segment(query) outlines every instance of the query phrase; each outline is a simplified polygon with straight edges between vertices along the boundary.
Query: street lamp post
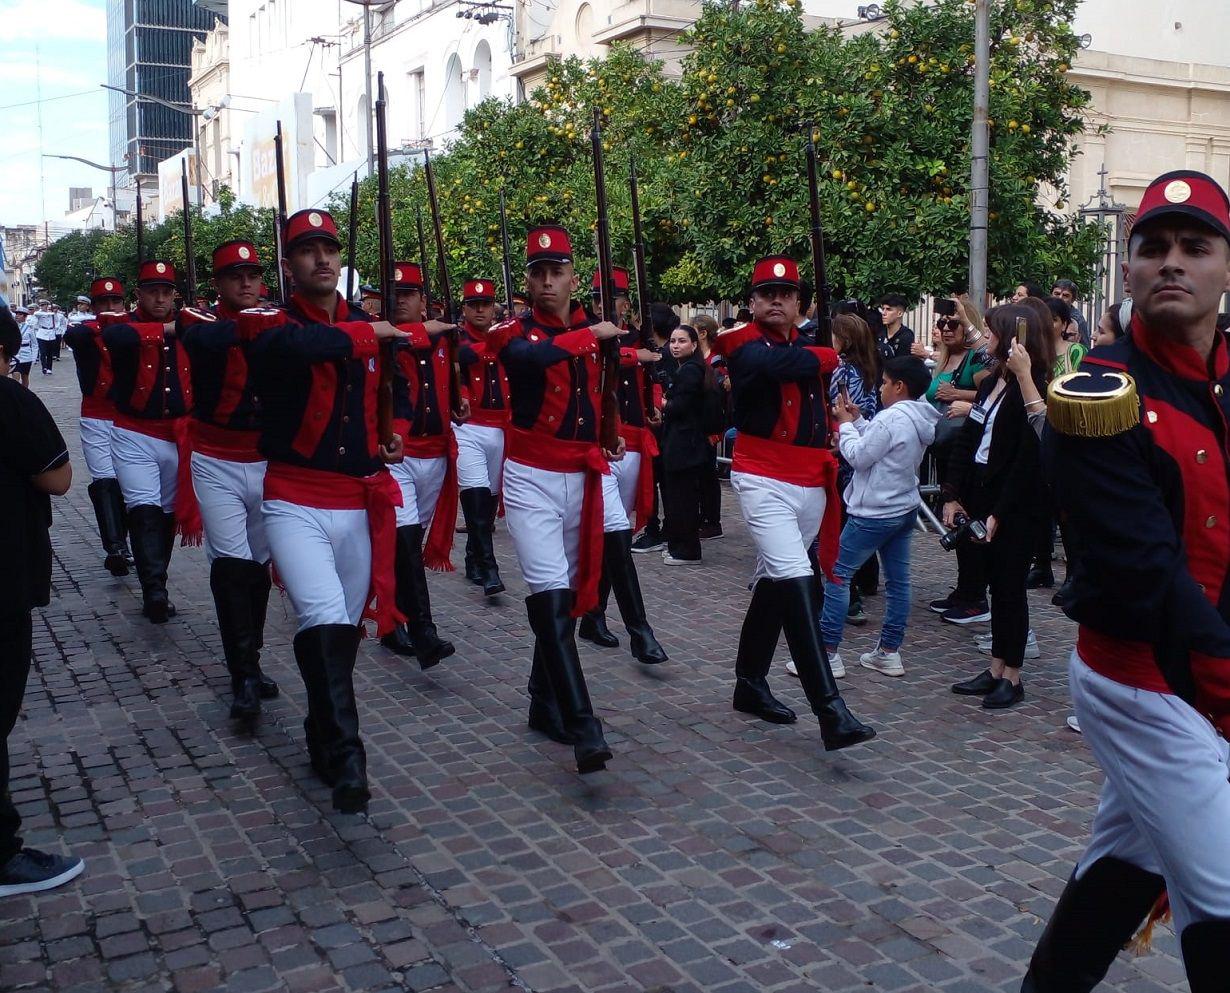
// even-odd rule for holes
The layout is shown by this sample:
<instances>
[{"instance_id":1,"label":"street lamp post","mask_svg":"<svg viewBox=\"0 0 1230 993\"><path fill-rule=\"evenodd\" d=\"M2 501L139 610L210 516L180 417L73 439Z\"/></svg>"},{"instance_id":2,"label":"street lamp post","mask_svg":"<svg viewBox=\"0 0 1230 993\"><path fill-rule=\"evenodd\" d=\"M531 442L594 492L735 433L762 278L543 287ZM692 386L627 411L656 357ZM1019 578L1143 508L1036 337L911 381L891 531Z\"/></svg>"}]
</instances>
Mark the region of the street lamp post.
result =
<instances>
[{"instance_id":1,"label":"street lamp post","mask_svg":"<svg viewBox=\"0 0 1230 993\"><path fill-rule=\"evenodd\" d=\"M370 9L373 3L384 3L388 0L347 0L363 7L364 29L364 52L367 106L367 119L365 123L365 133L367 137L367 153L368 175L372 175L374 170L374 147L372 137L372 121L371 117L373 110L372 74L371 65L371 26Z\"/></svg>"},{"instance_id":2,"label":"street lamp post","mask_svg":"<svg viewBox=\"0 0 1230 993\"><path fill-rule=\"evenodd\" d=\"M985 310L988 260L989 184L989 144L990 0L975 0L974 107L971 140L970 230L969 239L969 295L981 314Z\"/></svg>"},{"instance_id":3,"label":"street lamp post","mask_svg":"<svg viewBox=\"0 0 1230 993\"><path fill-rule=\"evenodd\" d=\"M204 112L191 105L177 103L153 96L106 84L99 84L105 89L114 91L144 101L151 102L191 117L194 136L194 148L197 160L197 206L203 210L204 204L203 165L200 130L198 120ZM185 210L189 207L185 203Z\"/></svg>"},{"instance_id":4,"label":"street lamp post","mask_svg":"<svg viewBox=\"0 0 1230 993\"><path fill-rule=\"evenodd\" d=\"M125 166L104 165L81 157L68 155L45 154L41 157L47 158L76 161L103 171L109 172L111 176L111 198L113 230L118 230L117 209L116 195L117 191L115 177L116 173L124 170Z\"/></svg>"}]
</instances>

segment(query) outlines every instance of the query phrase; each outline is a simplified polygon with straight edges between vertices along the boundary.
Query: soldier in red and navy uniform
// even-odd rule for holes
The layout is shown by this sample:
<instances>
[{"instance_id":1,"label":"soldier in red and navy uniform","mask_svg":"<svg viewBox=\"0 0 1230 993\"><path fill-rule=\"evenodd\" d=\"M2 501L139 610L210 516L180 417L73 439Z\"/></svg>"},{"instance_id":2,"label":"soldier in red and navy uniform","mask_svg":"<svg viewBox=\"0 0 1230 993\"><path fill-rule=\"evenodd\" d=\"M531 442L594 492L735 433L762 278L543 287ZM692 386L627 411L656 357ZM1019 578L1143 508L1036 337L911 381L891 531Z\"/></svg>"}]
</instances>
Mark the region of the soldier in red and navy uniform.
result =
<instances>
[{"instance_id":1,"label":"soldier in red and navy uniform","mask_svg":"<svg viewBox=\"0 0 1230 993\"><path fill-rule=\"evenodd\" d=\"M769 256L754 266L750 299L753 322L718 337L714 349L726 359L732 384L733 420L738 431L730 479L757 550L753 596L743 624L737 658L733 708L775 723L793 723L797 715L772 695L766 679L779 636L783 629L809 704L819 719L825 750L835 750L870 740L876 733L852 715L838 691L819 628L820 598L817 563L810 555L811 536L819 534L819 566L831 577L839 538L840 512L836 491L836 460L831 452L827 378L838 365L837 353L799 334L797 327L800 283L797 264L786 256Z\"/></svg>"},{"instance_id":2,"label":"soldier in red and navy uniform","mask_svg":"<svg viewBox=\"0 0 1230 993\"><path fill-rule=\"evenodd\" d=\"M1196 171L1165 173L1146 188L1131 235L1126 269L1134 308L1127 336L1091 351L1078 372L1055 380L1048 393L1044 459L1057 502L1078 541L1071 564L1071 594L1063 609L1080 627L1069 667L1070 693L1083 735L1106 775L1090 841L1041 938L1022 989L1027 993L1080 993L1094 989L1142 920L1160 917L1166 892L1192 993L1223 993L1230 985L1230 569L1230 340L1216 328L1220 301L1230 286L1230 199L1213 179Z\"/></svg>"},{"instance_id":3,"label":"soldier in red and navy uniform","mask_svg":"<svg viewBox=\"0 0 1230 993\"><path fill-rule=\"evenodd\" d=\"M578 287L569 236L561 226L542 226L529 231L527 249L527 282L533 304L530 315L492 328L489 343L508 372L512 411L505 452L504 487L505 518L530 595L525 602L536 645L530 679L530 726L559 742L573 745L579 772L602 770L611 755L590 701L575 641L576 618L596 607L602 556L602 477L624 451L603 452L598 444L600 411L600 342L623 334L613 322L594 322L571 300Z\"/></svg>"},{"instance_id":4,"label":"soldier in red and navy uniform","mask_svg":"<svg viewBox=\"0 0 1230 993\"><path fill-rule=\"evenodd\" d=\"M303 210L286 219L283 268L295 288L284 314L254 332L246 353L261 406L259 451L267 459L262 510L272 559L299 621L293 650L308 693L306 738L313 769L333 790L333 807L346 813L363 810L369 798L364 747L360 736L353 677L363 617L374 617L379 635L387 634L402 617L395 608L393 562L400 491L385 466L400 456L400 438L382 446L378 434L379 341L404 335L346 302L336 290L342 264L335 220L325 211Z\"/></svg>"},{"instance_id":5,"label":"soldier in red and navy uniform","mask_svg":"<svg viewBox=\"0 0 1230 993\"><path fill-rule=\"evenodd\" d=\"M613 267L616 322L626 332L620 343L620 378L617 395L620 418L620 435L627 449L622 459L611 464L609 474L603 477L604 523L604 555L598 607L581 619L577 636L603 647L618 647L619 641L606 624L605 613L610 592L614 593L629 638L632 657L645 664L658 664L669 660L667 654L657 640L648 621L632 551L633 525L642 530L653 511L653 459L659 453L644 405L646 371L641 362L658 360L659 354L640 349L638 333L628 329L627 316L630 311L629 274L623 267ZM591 287L596 306L600 295L600 273L595 273ZM656 413L648 412L656 421Z\"/></svg>"},{"instance_id":6,"label":"soldier in red and navy uniform","mask_svg":"<svg viewBox=\"0 0 1230 993\"><path fill-rule=\"evenodd\" d=\"M114 464L127 509L133 555L143 594L143 613L154 623L163 623L176 612L166 593L167 572L177 528L190 541L200 524L190 481L190 444L186 414L193 404L189 359L180 339L185 324L199 317L192 312L173 313L176 273L172 263L153 259L140 265L136 293L137 307L125 322L105 325L102 339L111 358L113 381L111 397L116 407L112 444Z\"/></svg>"},{"instance_id":7,"label":"soldier in red and navy uniform","mask_svg":"<svg viewBox=\"0 0 1230 993\"><path fill-rule=\"evenodd\" d=\"M466 578L482 587L485 596L493 596L504 591L494 550L493 536L504 461L504 435L509 422L508 377L496 354L489 348L488 334L495 317L495 282L484 279L471 279L464 283L462 304L463 310L458 356L470 409L470 419L455 427L458 450L457 468L460 502L466 524Z\"/></svg>"},{"instance_id":8,"label":"soldier in red and navy uniform","mask_svg":"<svg viewBox=\"0 0 1230 993\"><path fill-rule=\"evenodd\" d=\"M451 351L443 329L452 327L433 322L429 336L424 314L426 300L421 265L408 262L394 263L393 277L396 299L395 323L411 336L397 345L393 387L394 431L401 436L405 459L391 465L389 470L401 490L402 502L397 512L396 566L397 606L407 621L384 637L382 644L399 654L416 657L423 670L456 653L453 643L441 638L433 621L426 569L451 571L450 555L456 522L458 497L455 442L452 431L450 387Z\"/></svg>"},{"instance_id":9,"label":"soldier in red and navy uniform","mask_svg":"<svg viewBox=\"0 0 1230 993\"><path fill-rule=\"evenodd\" d=\"M258 307L262 280L260 263L254 244L237 239L218 246L213 253L213 281L219 295L212 322L200 321L184 329L183 346L189 354L193 385L192 430L192 480L202 519L210 579L233 696L230 717L250 722L261 713L261 700L277 696L278 686L261 673L260 652L271 584L269 548L261 510L266 462L258 450L259 409L246 356L245 331L254 325L250 319L240 324L241 313Z\"/></svg>"},{"instance_id":10,"label":"soldier in red and navy uniform","mask_svg":"<svg viewBox=\"0 0 1230 993\"><path fill-rule=\"evenodd\" d=\"M90 291L91 306L99 318L70 324L64 339L73 352L82 399L80 421L80 437L83 454L93 480L87 489L94 510L101 540L106 555L104 566L116 577L128 575L130 562L127 540L126 514L122 492L116 476L111 449L116 408L109 396L113 380L110 356L102 339L102 321L113 321L117 315L126 314L123 284L113 276L93 280Z\"/></svg>"}]
</instances>

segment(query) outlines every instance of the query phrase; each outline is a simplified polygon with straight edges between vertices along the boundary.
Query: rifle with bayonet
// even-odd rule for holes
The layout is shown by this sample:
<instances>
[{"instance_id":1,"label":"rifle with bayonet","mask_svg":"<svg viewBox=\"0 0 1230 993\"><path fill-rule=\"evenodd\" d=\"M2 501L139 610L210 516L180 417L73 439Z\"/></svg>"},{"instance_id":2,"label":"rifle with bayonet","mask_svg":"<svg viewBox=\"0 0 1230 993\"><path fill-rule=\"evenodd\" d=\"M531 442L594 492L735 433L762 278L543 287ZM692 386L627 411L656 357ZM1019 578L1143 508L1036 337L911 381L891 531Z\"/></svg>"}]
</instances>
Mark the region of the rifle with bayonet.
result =
<instances>
[{"instance_id":1,"label":"rifle with bayonet","mask_svg":"<svg viewBox=\"0 0 1230 993\"><path fill-rule=\"evenodd\" d=\"M651 341L652 324L649 287L639 201L639 189L634 158L630 162L630 192L633 229L633 251L634 269L637 291L641 348L648 348ZM652 417L654 413L653 396L653 379L650 369L645 369L642 376L642 401L645 417Z\"/></svg>"},{"instance_id":2,"label":"rifle with bayonet","mask_svg":"<svg viewBox=\"0 0 1230 993\"><path fill-rule=\"evenodd\" d=\"M824 241L820 211L817 160L815 141L816 127L808 123L807 128L806 156L810 206L810 237L813 268L817 329L816 340L822 346L831 347L832 341L829 305L830 301L830 288L827 281Z\"/></svg>"},{"instance_id":3,"label":"rifle with bayonet","mask_svg":"<svg viewBox=\"0 0 1230 993\"><path fill-rule=\"evenodd\" d=\"M513 284L509 246L505 196L503 189L500 190L499 211L502 252L502 268L506 308L505 318L510 320L513 316Z\"/></svg>"},{"instance_id":4,"label":"rifle with bayonet","mask_svg":"<svg viewBox=\"0 0 1230 993\"><path fill-rule=\"evenodd\" d=\"M275 250L277 256L276 267L280 302L285 306L289 299L289 288L281 263L283 252L283 233L287 218L287 194L285 181L282 124L278 120L274 140L277 200L277 209L274 226L275 230L274 234Z\"/></svg>"},{"instance_id":5,"label":"rifle with bayonet","mask_svg":"<svg viewBox=\"0 0 1230 993\"><path fill-rule=\"evenodd\" d=\"M601 318L614 324L618 323L615 307L615 295L604 176L600 110L594 109L591 134L597 218L596 228ZM619 445L619 417L618 390L620 379L620 361L618 341L614 337L600 341L601 369L601 410L598 436L600 447L608 452L615 452Z\"/></svg>"},{"instance_id":6,"label":"rifle with bayonet","mask_svg":"<svg viewBox=\"0 0 1230 993\"><path fill-rule=\"evenodd\" d=\"M377 175L378 186L376 208L379 248L380 274L379 284L382 304L382 319L393 322L396 309L396 295L394 277L394 255L389 182L386 118L386 98L382 73L378 73L378 92L375 108ZM377 419L379 442L385 446L391 446L393 439L393 382L396 358L394 341L390 339L381 341L379 347L379 372L377 398Z\"/></svg>"},{"instance_id":7,"label":"rifle with bayonet","mask_svg":"<svg viewBox=\"0 0 1230 993\"><path fill-rule=\"evenodd\" d=\"M440 296L445 312L444 321L451 324L455 319L447 267L441 215L430 154L424 149L424 173L427 189L437 252L438 282ZM449 399L451 411L456 418L462 416L460 372L456 357L456 336L450 333L447 337L449 370Z\"/></svg>"},{"instance_id":8,"label":"rifle with bayonet","mask_svg":"<svg viewBox=\"0 0 1230 993\"><path fill-rule=\"evenodd\" d=\"M197 286L195 258L193 245L191 216L189 204L189 184L186 158L181 161L181 189L183 200L183 231L185 258L185 290L184 307L195 307Z\"/></svg>"},{"instance_id":9,"label":"rifle with bayonet","mask_svg":"<svg viewBox=\"0 0 1230 993\"><path fill-rule=\"evenodd\" d=\"M416 223L419 248L419 255L423 278L424 310L427 320L432 319L431 308L432 297L431 290L431 280L426 241L424 231L421 209L416 204Z\"/></svg>"}]
</instances>

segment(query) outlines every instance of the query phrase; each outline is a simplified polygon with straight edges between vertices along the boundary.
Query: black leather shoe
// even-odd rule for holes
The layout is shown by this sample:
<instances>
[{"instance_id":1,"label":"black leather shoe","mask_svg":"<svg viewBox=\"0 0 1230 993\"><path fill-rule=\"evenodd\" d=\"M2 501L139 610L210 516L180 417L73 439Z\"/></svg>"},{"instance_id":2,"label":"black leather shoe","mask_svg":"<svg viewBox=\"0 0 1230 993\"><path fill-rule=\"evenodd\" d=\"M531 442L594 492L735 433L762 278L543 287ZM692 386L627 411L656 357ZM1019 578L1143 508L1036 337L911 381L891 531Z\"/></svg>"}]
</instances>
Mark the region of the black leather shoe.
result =
<instances>
[{"instance_id":1,"label":"black leather shoe","mask_svg":"<svg viewBox=\"0 0 1230 993\"><path fill-rule=\"evenodd\" d=\"M1073 592L1073 581L1070 574L1055 592L1052 596L1051 601L1053 605L1060 608L1064 608L1071 599Z\"/></svg>"},{"instance_id":2,"label":"black leather shoe","mask_svg":"<svg viewBox=\"0 0 1230 993\"><path fill-rule=\"evenodd\" d=\"M1181 942L1183 957L1191 993L1225 993L1228 981L1227 973L1228 951L1230 947L1230 920L1218 919L1195 922L1189 925L1182 931Z\"/></svg>"},{"instance_id":3,"label":"black leather shoe","mask_svg":"<svg viewBox=\"0 0 1230 993\"><path fill-rule=\"evenodd\" d=\"M257 676L258 694L261 700L267 700L277 698L280 694L280 690L277 683L263 674Z\"/></svg>"},{"instance_id":4,"label":"black leather shoe","mask_svg":"<svg viewBox=\"0 0 1230 993\"><path fill-rule=\"evenodd\" d=\"M261 702L259 682L256 678L249 677L239 681L230 710L230 719L249 721L254 720L261 715Z\"/></svg>"},{"instance_id":5,"label":"black leather shoe","mask_svg":"<svg viewBox=\"0 0 1230 993\"><path fill-rule=\"evenodd\" d=\"M998 681L988 670L984 670L981 674L971 679L952 685L951 690L954 694L972 696L984 696L996 688Z\"/></svg>"},{"instance_id":6,"label":"black leather shoe","mask_svg":"<svg viewBox=\"0 0 1230 993\"><path fill-rule=\"evenodd\" d=\"M607 625L604 613L592 612L583 616L579 623L577 633L578 637L601 647L610 648L618 647L619 643L618 637L612 633Z\"/></svg>"},{"instance_id":7,"label":"black leather shoe","mask_svg":"<svg viewBox=\"0 0 1230 993\"><path fill-rule=\"evenodd\" d=\"M1007 709L1023 701L1025 696L1023 683L1019 682L1014 684L1006 678L997 679L995 688L983 697L982 707L986 709Z\"/></svg>"},{"instance_id":8,"label":"black leather shoe","mask_svg":"<svg viewBox=\"0 0 1230 993\"><path fill-rule=\"evenodd\" d=\"M863 723L851 713L841 696L837 697L825 705L817 715L820 724L822 740L826 751L835 751L873 740L876 736L876 731Z\"/></svg>"},{"instance_id":9,"label":"black leather shoe","mask_svg":"<svg viewBox=\"0 0 1230 993\"><path fill-rule=\"evenodd\" d=\"M737 676L733 699L733 709L739 712L750 714L768 722L779 724L789 724L797 721L797 713L773 697L766 680Z\"/></svg>"},{"instance_id":10,"label":"black leather shoe","mask_svg":"<svg viewBox=\"0 0 1230 993\"><path fill-rule=\"evenodd\" d=\"M396 654L406 657L412 658L416 657L415 648L408 635L404 624L398 624L392 632L381 637L381 645Z\"/></svg>"},{"instance_id":11,"label":"black leather shoe","mask_svg":"<svg viewBox=\"0 0 1230 993\"><path fill-rule=\"evenodd\" d=\"M1050 566L1040 566L1032 568L1027 575L1026 582L1026 589L1052 588L1055 584L1055 578L1052 570Z\"/></svg>"}]
</instances>

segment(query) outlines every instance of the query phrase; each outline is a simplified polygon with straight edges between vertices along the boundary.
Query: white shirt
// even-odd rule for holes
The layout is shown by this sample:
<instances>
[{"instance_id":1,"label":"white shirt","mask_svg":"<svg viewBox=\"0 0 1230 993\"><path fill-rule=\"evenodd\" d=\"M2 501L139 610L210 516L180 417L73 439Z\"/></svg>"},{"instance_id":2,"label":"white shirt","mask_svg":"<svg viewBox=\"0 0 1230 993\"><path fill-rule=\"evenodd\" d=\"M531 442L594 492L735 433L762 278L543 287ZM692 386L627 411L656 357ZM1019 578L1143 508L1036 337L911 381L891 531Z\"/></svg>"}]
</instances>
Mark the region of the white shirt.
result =
<instances>
[{"instance_id":1,"label":"white shirt","mask_svg":"<svg viewBox=\"0 0 1230 993\"><path fill-rule=\"evenodd\" d=\"M38 311L31 315L30 320L36 329L36 337L40 340L50 341L55 339L57 334L56 327L57 323L54 312L49 311Z\"/></svg>"},{"instance_id":2,"label":"white shirt","mask_svg":"<svg viewBox=\"0 0 1230 993\"><path fill-rule=\"evenodd\" d=\"M67 324L74 325L84 322L94 320L96 315L89 311L82 312L74 311L67 315Z\"/></svg>"},{"instance_id":3,"label":"white shirt","mask_svg":"<svg viewBox=\"0 0 1230 993\"><path fill-rule=\"evenodd\" d=\"M28 317L21 327L21 345L17 354L15 361L19 363L32 362L37 358L37 342L35 328Z\"/></svg>"},{"instance_id":4,"label":"white shirt","mask_svg":"<svg viewBox=\"0 0 1230 993\"><path fill-rule=\"evenodd\" d=\"M975 462L984 466L988 464L994 423L1001 405L1005 390L1001 388L991 401L991 405L987 412L983 427L983 432L975 456Z\"/></svg>"}]
</instances>

